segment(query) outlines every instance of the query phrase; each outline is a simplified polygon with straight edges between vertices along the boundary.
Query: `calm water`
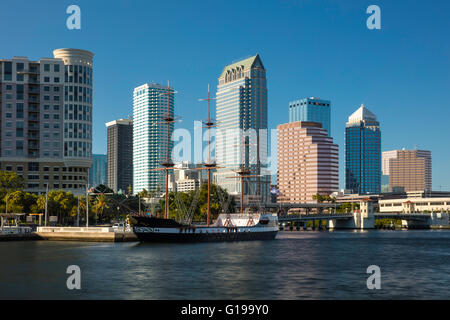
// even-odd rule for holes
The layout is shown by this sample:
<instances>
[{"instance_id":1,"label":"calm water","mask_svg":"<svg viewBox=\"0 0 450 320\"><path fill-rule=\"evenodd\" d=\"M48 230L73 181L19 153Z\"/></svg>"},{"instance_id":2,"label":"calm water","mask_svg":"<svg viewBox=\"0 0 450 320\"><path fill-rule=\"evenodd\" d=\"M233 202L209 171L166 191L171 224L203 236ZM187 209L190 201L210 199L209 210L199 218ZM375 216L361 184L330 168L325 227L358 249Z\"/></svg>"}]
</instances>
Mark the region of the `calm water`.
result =
<instances>
[{"instance_id":1,"label":"calm water","mask_svg":"<svg viewBox=\"0 0 450 320\"><path fill-rule=\"evenodd\" d=\"M362 232L340 231L336 232L280 232L276 241L188 244L87 243L38 241L28 242L0 242L0 299L111 299L326 299L446 299L450 298L450 231L378 231ZM68 265L78 265L81 269L81 290L67 290L66 285L66 269ZM378 265L381 269L381 290L368 290L366 286L367 275L366 270L369 265Z\"/></svg>"}]
</instances>

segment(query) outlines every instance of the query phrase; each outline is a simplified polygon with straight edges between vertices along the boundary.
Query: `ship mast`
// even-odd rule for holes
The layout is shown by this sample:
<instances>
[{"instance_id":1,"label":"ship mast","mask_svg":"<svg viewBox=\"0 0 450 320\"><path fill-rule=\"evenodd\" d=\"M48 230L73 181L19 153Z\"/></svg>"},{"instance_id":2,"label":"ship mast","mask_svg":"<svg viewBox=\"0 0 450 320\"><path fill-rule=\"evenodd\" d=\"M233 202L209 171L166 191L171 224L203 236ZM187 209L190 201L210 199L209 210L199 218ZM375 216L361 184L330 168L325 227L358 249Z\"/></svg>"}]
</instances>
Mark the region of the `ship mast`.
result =
<instances>
[{"instance_id":1,"label":"ship mast","mask_svg":"<svg viewBox=\"0 0 450 320\"><path fill-rule=\"evenodd\" d=\"M170 158L169 150L170 136L170 124L175 123L175 117L171 114L170 105L170 98L172 93L170 86L170 81L168 81L167 91L166 96L167 94L167 110L168 110L166 115L163 119L167 127L166 144L166 159L164 163L162 163L165 171L165 200L164 219L168 218L169 207L168 194L168 186L169 172L173 167L174 165Z\"/></svg>"},{"instance_id":2,"label":"ship mast","mask_svg":"<svg viewBox=\"0 0 450 320\"><path fill-rule=\"evenodd\" d=\"M162 118L162 123L167 126L166 145L166 158L162 164L162 168L151 169L151 171L161 171L161 170L165 171L165 200L164 215L164 219L168 219L169 207L168 194L168 190L169 170L173 170L174 164L171 160L170 155L170 150L169 146L170 142L170 125L179 119L171 113L170 106L170 97L176 92L171 89L170 85L170 81L168 81L167 89L167 93L161 93L160 96L167 95L167 112Z\"/></svg>"},{"instance_id":3,"label":"ship mast","mask_svg":"<svg viewBox=\"0 0 450 320\"><path fill-rule=\"evenodd\" d=\"M243 206L244 186L244 179L249 178L258 177L259 179L260 175L250 175L250 170L244 166L240 166L242 167L240 169L235 171L238 175L239 176L229 177L227 178L236 178L240 179L241 190L240 197L240 214L243 215Z\"/></svg>"},{"instance_id":4,"label":"ship mast","mask_svg":"<svg viewBox=\"0 0 450 320\"><path fill-rule=\"evenodd\" d=\"M208 131L208 158L207 162L203 164L206 168L199 168L199 170L207 170L208 174L208 178L207 191L208 192L207 199L207 219L206 223L208 227L210 223L211 212L210 207L210 196L211 192L210 188L211 184L211 169L217 169L215 162L211 160L211 136L210 129L216 125L210 115L210 101L216 99L210 97L210 86L208 83L208 97L205 99L198 99L201 101L208 101L208 118L204 122L205 127Z\"/></svg>"},{"instance_id":5,"label":"ship mast","mask_svg":"<svg viewBox=\"0 0 450 320\"><path fill-rule=\"evenodd\" d=\"M236 176L228 177L226 178L237 179L235 178L240 179L240 186L241 190L240 195L240 214L243 215L243 207L244 187L244 179L249 178L253 178L255 177L260 178L261 174L254 175L250 175L250 169L243 163L238 170L232 170L238 175ZM242 135L242 139L241 146L243 148L250 145L249 143L246 143L244 138ZM245 148L243 152L245 155Z\"/></svg>"}]
</instances>

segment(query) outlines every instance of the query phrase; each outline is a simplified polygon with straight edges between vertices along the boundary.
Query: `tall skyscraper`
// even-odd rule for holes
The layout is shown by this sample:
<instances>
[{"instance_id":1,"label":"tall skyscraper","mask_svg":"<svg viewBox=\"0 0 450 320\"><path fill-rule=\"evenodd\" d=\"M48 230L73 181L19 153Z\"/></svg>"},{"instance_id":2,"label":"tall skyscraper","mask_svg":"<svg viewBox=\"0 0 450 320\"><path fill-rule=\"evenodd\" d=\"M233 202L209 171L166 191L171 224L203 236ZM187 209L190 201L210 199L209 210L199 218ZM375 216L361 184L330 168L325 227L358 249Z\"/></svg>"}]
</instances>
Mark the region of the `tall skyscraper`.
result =
<instances>
[{"instance_id":1,"label":"tall skyscraper","mask_svg":"<svg viewBox=\"0 0 450 320\"><path fill-rule=\"evenodd\" d=\"M362 104L349 118L345 130L345 162L346 188L355 193L362 194L379 194L381 191L381 136L380 125L375 115Z\"/></svg>"},{"instance_id":2,"label":"tall skyscraper","mask_svg":"<svg viewBox=\"0 0 450 320\"><path fill-rule=\"evenodd\" d=\"M115 192L121 191L127 194L129 186L133 187L133 121L130 119L120 119L106 123L107 131L107 185Z\"/></svg>"},{"instance_id":3,"label":"tall skyscraper","mask_svg":"<svg viewBox=\"0 0 450 320\"><path fill-rule=\"evenodd\" d=\"M277 126L277 149L278 181L277 183L280 194L277 199L278 202L299 203L315 202L313 196L317 194L324 195L329 195L333 192L338 191L339 183L338 160L338 146L333 143L333 139L328 136L328 132L322 128L320 123L314 122L292 122Z\"/></svg>"},{"instance_id":4,"label":"tall skyscraper","mask_svg":"<svg viewBox=\"0 0 450 320\"><path fill-rule=\"evenodd\" d=\"M107 155L101 154L93 154L92 157L92 165L90 169L89 170L89 184L91 187L95 187L101 184L106 185L107 183Z\"/></svg>"},{"instance_id":5,"label":"tall skyscraper","mask_svg":"<svg viewBox=\"0 0 450 320\"><path fill-rule=\"evenodd\" d=\"M326 129L329 136L331 136L331 112L330 101L321 99L319 98L311 97L289 102L289 122L303 121L312 122L317 122L322 124L322 128Z\"/></svg>"},{"instance_id":6,"label":"tall skyscraper","mask_svg":"<svg viewBox=\"0 0 450 320\"><path fill-rule=\"evenodd\" d=\"M387 151L382 153L382 166L383 176L388 176L388 192L399 192L422 191L431 191L432 187L432 168L431 151L421 150L406 150L397 150Z\"/></svg>"},{"instance_id":7,"label":"tall skyscraper","mask_svg":"<svg viewBox=\"0 0 450 320\"><path fill-rule=\"evenodd\" d=\"M92 82L93 52L76 49L58 49L53 51L54 58L43 58L38 61L32 61L25 57L15 57L9 60L0 60L0 102L1 118L0 160L1 170L15 171L24 178L25 191L35 193L45 192L47 186L51 189L60 189L83 195L88 181L88 171L92 163Z\"/></svg>"},{"instance_id":8,"label":"tall skyscraper","mask_svg":"<svg viewBox=\"0 0 450 320\"><path fill-rule=\"evenodd\" d=\"M225 168L217 170L214 176L216 183L225 188L232 194L237 195L241 193L239 179L229 179L233 176L237 176L235 171L244 167L250 170L250 175L261 175L263 176L245 179L244 192L249 202L252 196L264 202L269 200L269 192L270 176L266 169L267 163L267 97L266 71L258 54L252 57L225 66L218 80L216 107L217 126L216 155L218 165Z\"/></svg>"},{"instance_id":9,"label":"tall skyscraper","mask_svg":"<svg viewBox=\"0 0 450 320\"><path fill-rule=\"evenodd\" d=\"M150 171L153 169L161 167L163 162L165 162L168 148L170 157L173 147L173 142L170 138L167 144L167 130L169 130L169 137L171 137L174 128L173 123L166 125L163 120L168 114L174 116L174 88L157 84L148 84L148 83L135 88L133 94L133 193L137 193L143 190L152 191L159 190L164 191L164 182L165 176L163 171Z\"/></svg>"}]
</instances>

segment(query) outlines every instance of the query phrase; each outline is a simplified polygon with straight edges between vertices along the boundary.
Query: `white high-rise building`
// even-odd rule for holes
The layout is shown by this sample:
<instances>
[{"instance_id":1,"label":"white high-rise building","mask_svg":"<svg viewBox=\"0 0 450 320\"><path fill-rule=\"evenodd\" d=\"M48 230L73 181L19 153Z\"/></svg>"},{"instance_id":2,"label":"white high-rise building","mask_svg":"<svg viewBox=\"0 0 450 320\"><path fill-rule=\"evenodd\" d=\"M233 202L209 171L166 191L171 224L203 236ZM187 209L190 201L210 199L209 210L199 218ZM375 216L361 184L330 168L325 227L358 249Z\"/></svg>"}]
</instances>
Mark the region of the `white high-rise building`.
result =
<instances>
[{"instance_id":1,"label":"white high-rise building","mask_svg":"<svg viewBox=\"0 0 450 320\"><path fill-rule=\"evenodd\" d=\"M151 84L147 83L134 89L133 96L133 193L137 193L145 189L148 191L164 190L164 182L165 176L164 171L151 171L153 169L162 167L162 163L166 163L167 147L170 156L172 152L173 144L171 138L173 131L173 122L168 125L164 122L164 118L169 114L173 117L174 113L174 91L172 87L165 86L158 84ZM167 142L167 130L169 130L169 142ZM168 94L170 89L171 94Z\"/></svg>"},{"instance_id":2,"label":"white high-rise building","mask_svg":"<svg viewBox=\"0 0 450 320\"><path fill-rule=\"evenodd\" d=\"M39 60L30 60L26 57L14 57L10 59L0 59L0 170L13 171L24 179L24 191L37 194L46 192L46 189L59 189L80 195L85 193L88 182L88 171L92 164L93 59L94 54L86 50L65 48L53 50L54 58L43 58Z\"/></svg>"}]
</instances>

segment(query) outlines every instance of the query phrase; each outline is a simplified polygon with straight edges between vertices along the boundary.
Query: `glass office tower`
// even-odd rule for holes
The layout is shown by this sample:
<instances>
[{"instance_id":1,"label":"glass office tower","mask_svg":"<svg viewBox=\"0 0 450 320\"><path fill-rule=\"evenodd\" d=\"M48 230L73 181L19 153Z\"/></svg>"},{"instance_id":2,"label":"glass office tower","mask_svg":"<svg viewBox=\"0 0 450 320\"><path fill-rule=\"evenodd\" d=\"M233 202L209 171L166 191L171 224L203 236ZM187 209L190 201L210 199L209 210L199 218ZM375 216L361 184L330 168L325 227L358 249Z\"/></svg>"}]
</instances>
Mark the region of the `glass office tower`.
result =
<instances>
[{"instance_id":1,"label":"glass office tower","mask_svg":"<svg viewBox=\"0 0 450 320\"><path fill-rule=\"evenodd\" d=\"M226 189L232 194L237 195L241 193L239 179L229 178L236 175L235 171L239 170L242 166L250 170L250 175L257 175L261 176L246 179L244 186L245 201L268 201L270 177L266 169L267 165L267 96L266 71L258 54L251 57L226 66L220 76L217 91L216 109L217 121L216 156L218 165L224 168L218 169L214 176L215 182Z\"/></svg>"},{"instance_id":2,"label":"glass office tower","mask_svg":"<svg viewBox=\"0 0 450 320\"><path fill-rule=\"evenodd\" d=\"M363 105L350 116L346 125L345 134L345 163L346 189L350 190L354 193L363 194L379 194L381 191L381 135L380 126L375 115Z\"/></svg>"},{"instance_id":3,"label":"glass office tower","mask_svg":"<svg viewBox=\"0 0 450 320\"><path fill-rule=\"evenodd\" d=\"M329 137L331 134L331 117L330 112L331 108L330 106L331 104L329 100L324 100L319 98L311 97L289 102L289 122L295 122L299 121L308 122L317 122L322 124L322 128L326 129Z\"/></svg>"},{"instance_id":4,"label":"glass office tower","mask_svg":"<svg viewBox=\"0 0 450 320\"><path fill-rule=\"evenodd\" d=\"M89 170L89 186L94 187L96 187L101 184L106 185L107 183L107 155L101 154L93 154L92 157L92 166Z\"/></svg>"}]
</instances>

